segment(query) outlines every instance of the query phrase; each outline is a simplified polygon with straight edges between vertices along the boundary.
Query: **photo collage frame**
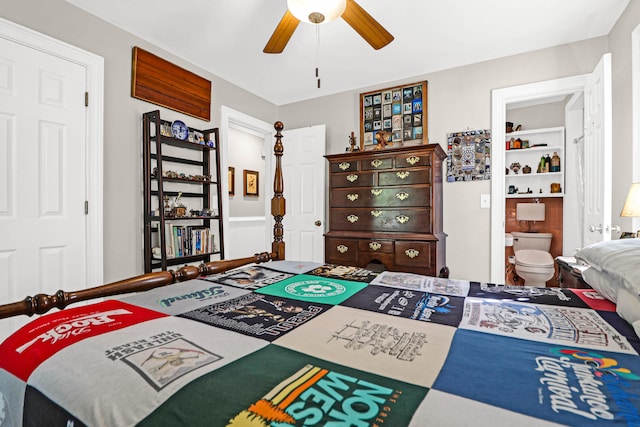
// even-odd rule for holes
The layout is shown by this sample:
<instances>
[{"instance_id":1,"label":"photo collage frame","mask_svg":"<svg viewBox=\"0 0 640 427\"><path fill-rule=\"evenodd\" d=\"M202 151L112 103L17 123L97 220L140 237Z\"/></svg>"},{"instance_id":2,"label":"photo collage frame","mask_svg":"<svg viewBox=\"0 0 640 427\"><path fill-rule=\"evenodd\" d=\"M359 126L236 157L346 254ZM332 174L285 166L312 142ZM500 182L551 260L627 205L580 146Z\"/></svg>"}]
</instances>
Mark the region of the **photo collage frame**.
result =
<instances>
[{"instance_id":1,"label":"photo collage frame","mask_svg":"<svg viewBox=\"0 0 640 427\"><path fill-rule=\"evenodd\" d=\"M360 150L374 150L378 144L377 134L384 139L387 147L424 144L428 140L427 111L427 81L404 85L360 94Z\"/></svg>"}]
</instances>

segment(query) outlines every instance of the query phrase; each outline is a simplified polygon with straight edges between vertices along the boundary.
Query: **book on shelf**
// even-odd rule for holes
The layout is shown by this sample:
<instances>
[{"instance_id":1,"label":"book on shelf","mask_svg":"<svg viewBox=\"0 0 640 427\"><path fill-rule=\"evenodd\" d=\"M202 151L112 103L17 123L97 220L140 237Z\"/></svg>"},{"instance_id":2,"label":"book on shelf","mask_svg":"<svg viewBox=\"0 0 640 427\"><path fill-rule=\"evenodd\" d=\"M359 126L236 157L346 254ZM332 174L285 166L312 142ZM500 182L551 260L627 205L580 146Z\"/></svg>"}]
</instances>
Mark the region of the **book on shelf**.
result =
<instances>
[{"instance_id":1,"label":"book on shelf","mask_svg":"<svg viewBox=\"0 0 640 427\"><path fill-rule=\"evenodd\" d=\"M204 226L195 226L175 225L170 222L165 222L165 245L167 258L172 258L195 255L201 255L211 253L215 251L213 234L210 229Z\"/></svg>"}]
</instances>

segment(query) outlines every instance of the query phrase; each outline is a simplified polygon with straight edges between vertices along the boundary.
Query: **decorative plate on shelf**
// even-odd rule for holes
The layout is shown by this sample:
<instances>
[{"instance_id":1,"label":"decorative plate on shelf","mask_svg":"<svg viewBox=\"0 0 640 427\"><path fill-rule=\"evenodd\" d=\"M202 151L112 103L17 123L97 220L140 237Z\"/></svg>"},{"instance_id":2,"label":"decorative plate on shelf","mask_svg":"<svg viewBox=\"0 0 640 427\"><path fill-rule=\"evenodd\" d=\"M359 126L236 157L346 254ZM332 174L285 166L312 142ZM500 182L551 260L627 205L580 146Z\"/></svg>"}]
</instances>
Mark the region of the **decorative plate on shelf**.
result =
<instances>
[{"instance_id":1,"label":"decorative plate on shelf","mask_svg":"<svg viewBox=\"0 0 640 427\"><path fill-rule=\"evenodd\" d=\"M172 122L171 129L173 134L175 138L182 140L187 140L189 136L189 130L185 123L179 120L177 120Z\"/></svg>"}]
</instances>

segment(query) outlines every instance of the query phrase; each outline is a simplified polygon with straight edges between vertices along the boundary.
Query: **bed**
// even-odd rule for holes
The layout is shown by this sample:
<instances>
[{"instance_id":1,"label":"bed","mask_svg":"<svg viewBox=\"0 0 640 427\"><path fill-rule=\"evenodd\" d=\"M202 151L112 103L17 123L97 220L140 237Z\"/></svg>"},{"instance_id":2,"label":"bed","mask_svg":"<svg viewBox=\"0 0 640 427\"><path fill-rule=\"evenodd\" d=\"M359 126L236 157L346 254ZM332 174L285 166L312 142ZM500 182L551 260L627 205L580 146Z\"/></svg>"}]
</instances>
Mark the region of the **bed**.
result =
<instances>
[{"instance_id":1,"label":"bed","mask_svg":"<svg viewBox=\"0 0 640 427\"><path fill-rule=\"evenodd\" d=\"M627 309L619 315L620 300L634 295L633 276L615 281L617 304L595 289L526 288L386 271L376 272L351 266L295 261L295 254L284 257L282 220L285 212L280 161L283 153L281 123L276 123L276 161L272 210L275 220L272 250L242 259L181 268L174 272L152 273L94 289L35 296L21 302L0 306L0 317L46 312L55 307L63 310L41 315L0 344L0 425L202 426L451 426L640 425L640 343ZM582 260L611 275L602 258L585 252ZM99 297L97 302L65 308L69 304Z\"/></svg>"}]
</instances>

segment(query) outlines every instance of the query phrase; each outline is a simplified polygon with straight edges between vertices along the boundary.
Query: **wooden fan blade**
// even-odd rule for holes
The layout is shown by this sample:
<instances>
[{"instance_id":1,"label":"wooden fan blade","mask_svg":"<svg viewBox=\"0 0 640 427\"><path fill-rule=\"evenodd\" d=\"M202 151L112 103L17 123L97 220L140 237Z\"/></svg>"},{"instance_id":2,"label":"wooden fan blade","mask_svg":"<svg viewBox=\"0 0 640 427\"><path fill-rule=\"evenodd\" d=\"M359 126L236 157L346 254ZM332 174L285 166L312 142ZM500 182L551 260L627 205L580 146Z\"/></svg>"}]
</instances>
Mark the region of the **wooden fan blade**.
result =
<instances>
[{"instance_id":1,"label":"wooden fan blade","mask_svg":"<svg viewBox=\"0 0 640 427\"><path fill-rule=\"evenodd\" d=\"M344 20L370 44L373 48L377 50L385 46L395 39L393 36L358 4L353 0L347 0L346 8L342 16Z\"/></svg>"},{"instance_id":2,"label":"wooden fan blade","mask_svg":"<svg viewBox=\"0 0 640 427\"><path fill-rule=\"evenodd\" d=\"M264 53L277 54L282 52L296 29L300 21L287 10L283 17L274 31L274 32L263 50Z\"/></svg>"}]
</instances>

